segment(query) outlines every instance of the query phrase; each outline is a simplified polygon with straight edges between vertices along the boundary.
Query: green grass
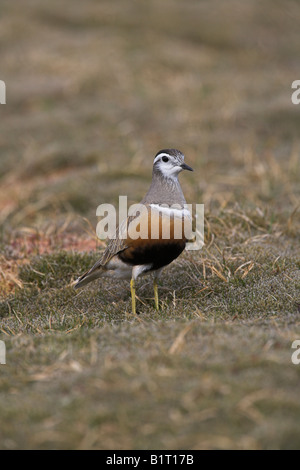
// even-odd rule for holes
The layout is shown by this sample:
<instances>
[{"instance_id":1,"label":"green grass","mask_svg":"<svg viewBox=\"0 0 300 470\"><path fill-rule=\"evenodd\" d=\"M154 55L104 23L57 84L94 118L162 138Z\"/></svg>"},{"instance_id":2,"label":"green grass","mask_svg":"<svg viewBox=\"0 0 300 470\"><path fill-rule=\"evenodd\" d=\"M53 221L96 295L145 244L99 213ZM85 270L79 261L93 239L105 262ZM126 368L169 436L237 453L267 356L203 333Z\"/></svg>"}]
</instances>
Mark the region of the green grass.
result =
<instances>
[{"instance_id":1,"label":"green grass","mask_svg":"<svg viewBox=\"0 0 300 470\"><path fill-rule=\"evenodd\" d=\"M0 448L5 449L294 449L300 447L299 367L291 363L292 342L300 337L299 113L300 108L291 104L291 82L298 78L299 36L299 11L296 1L252 1L242 5L238 0L203 2L152 1L78 2L53 1L50 6L38 0L29 0L27 8L15 9L11 1L3 0L1 20L1 77L7 84L7 105L1 106L0 177L0 337L7 345L7 364L0 366ZM195 173L180 176L187 202L205 203L205 247L199 252L186 252L165 270L159 285L160 312L155 311L151 277L137 282L137 317L132 316L129 282L101 279L76 292L70 284L97 260L105 246L94 239L97 206L103 202L117 204L119 195L127 195L129 204L140 201L150 183L153 156L161 147L181 148Z\"/></svg>"}]
</instances>

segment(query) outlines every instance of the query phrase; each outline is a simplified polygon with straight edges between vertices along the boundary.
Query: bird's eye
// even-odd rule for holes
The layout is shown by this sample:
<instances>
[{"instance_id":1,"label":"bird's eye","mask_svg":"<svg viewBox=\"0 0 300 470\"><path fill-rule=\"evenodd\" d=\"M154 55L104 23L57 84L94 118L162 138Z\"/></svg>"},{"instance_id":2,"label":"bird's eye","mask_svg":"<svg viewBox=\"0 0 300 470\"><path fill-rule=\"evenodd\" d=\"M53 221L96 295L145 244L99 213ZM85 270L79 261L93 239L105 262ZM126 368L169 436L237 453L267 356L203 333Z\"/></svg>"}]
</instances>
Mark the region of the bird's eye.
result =
<instances>
[{"instance_id":1,"label":"bird's eye","mask_svg":"<svg viewBox=\"0 0 300 470\"><path fill-rule=\"evenodd\" d=\"M163 156L165 157L162 157L162 161L165 162L165 163L169 161L169 158L167 156Z\"/></svg>"}]
</instances>

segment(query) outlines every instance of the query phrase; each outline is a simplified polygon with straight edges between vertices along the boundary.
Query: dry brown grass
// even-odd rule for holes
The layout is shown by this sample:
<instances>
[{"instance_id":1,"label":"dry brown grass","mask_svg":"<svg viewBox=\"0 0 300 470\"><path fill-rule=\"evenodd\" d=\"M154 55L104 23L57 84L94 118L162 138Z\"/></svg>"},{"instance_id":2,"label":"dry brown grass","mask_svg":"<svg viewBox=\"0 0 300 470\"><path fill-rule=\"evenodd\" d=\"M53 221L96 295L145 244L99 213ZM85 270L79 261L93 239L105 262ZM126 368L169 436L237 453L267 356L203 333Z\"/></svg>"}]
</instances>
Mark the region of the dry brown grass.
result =
<instances>
[{"instance_id":1,"label":"dry brown grass","mask_svg":"<svg viewBox=\"0 0 300 470\"><path fill-rule=\"evenodd\" d=\"M1 48L1 78L7 84L7 105L1 106L0 169L0 291L0 338L7 343L7 366L0 366L0 440L2 448L124 448L192 449L299 448L299 368L291 363L291 341L300 337L299 311L300 225L299 190L300 108L291 104L291 83L298 77L300 7L297 1L240 2L236 0L142 2L125 0L72 2L28 0L22 8L7 0L2 0L0 26ZM160 287L161 312L154 311L151 280L142 280L138 287L138 317L131 316L128 283L103 280L76 294L69 284L97 258L104 245L95 239L96 207L103 202L117 204L119 195L128 195L129 203L141 200L151 179L152 158L159 148L180 147L195 172L180 178L188 202L205 203L205 247L199 252L188 252L167 269Z\"/></svg>"}]
</instances>

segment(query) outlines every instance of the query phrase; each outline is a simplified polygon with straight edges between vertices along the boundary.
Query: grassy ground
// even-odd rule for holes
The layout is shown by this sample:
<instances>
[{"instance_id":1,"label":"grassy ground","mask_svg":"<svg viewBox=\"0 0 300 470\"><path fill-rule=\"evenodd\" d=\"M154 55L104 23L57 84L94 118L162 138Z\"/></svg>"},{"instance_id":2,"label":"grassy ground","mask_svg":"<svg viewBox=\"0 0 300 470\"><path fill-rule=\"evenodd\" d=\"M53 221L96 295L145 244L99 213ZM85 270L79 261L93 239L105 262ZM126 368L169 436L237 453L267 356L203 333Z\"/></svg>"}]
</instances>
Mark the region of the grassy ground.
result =
<instances>
[{"instance_id":1,"label":"grassy ground","mask_svg":"<svg viewBox=\"0 0 300 470\"><path fill-rule=\"evenodd\" d=\"M48 5L38 0L30 0L20 9L8 0L1 1L1 77L7 85L7 105L1 106L0 169L0 338L7 346L7 364L0 367L0 448L34 448L177 449L222 448L246 449L300 448L299 395L300 366L291 364L292 342L300 338L299 155L300 108L291 104L291 83L298 78L300 4L296 1L200 1L176 2L101 1L71 2L55 0ZM195 171L180 177L187 201L205 203L205 246L202 251L185 253L165 271L160 287L161 312L155 312L151 280L146 278L138 282L138 317L131 316L129 283L101 280L76 293L69 284L98 258L105 245L95 239L96 208L101 202L117 203L119 195L128 195L130 202L139 202L150 182L153 155L162 147L179 147Z\"/></svg>"}]
</instances>

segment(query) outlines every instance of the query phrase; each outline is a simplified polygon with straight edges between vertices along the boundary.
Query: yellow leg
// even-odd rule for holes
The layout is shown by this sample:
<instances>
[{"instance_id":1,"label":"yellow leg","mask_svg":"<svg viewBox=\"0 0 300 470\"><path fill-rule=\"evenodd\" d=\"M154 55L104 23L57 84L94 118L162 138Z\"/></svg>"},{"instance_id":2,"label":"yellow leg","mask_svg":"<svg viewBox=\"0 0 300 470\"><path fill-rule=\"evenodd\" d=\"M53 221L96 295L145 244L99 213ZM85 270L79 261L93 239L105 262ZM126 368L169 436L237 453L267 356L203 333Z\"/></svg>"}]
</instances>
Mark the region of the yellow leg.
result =
<instances>
[{"instance_id":1,"label":"yellow leg","mask_svg":"<svg viewBox=\"0 0 300 470\"><path fill-rule=\"evenodd\" d=\"M155 306L156 310L159 310L159 306L158 291L158 287L157 280L155 277L153 283L154 292Z\"/></svg>"},{"instance_id":2,"label":"yellow leg","mask_svg":"<svg viewBox=\"0 0 300 470\"><path fill-rule=\"evenodd\" d=\"M136 314L136 306L135 289L135 281L132 277L130 284L131 291L132 307L132 311L135 316Z\"/></svg>"}]
</instances>

